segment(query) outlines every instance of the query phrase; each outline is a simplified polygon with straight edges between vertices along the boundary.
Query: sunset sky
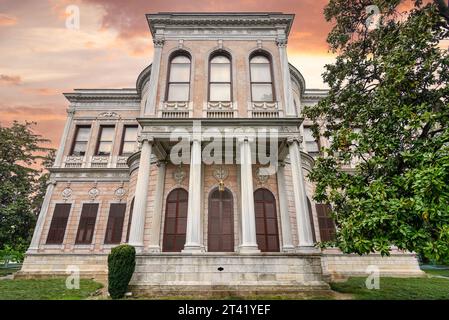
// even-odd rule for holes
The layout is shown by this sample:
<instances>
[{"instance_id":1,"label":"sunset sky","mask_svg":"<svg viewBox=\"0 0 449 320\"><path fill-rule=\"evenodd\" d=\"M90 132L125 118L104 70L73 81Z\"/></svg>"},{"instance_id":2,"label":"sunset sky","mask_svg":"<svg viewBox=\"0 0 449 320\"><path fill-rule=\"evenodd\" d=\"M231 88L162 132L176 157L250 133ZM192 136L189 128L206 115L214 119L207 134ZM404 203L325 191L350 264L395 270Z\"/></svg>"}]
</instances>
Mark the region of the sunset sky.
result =
<instances>
[{"instance_id":1,"label":"sunset sky","mask_svg":"<svg viewBox=\"0 0 449 320\"><path fill-rule=\"evenodd\" d=\"M303 73L308 88L324 88L321 78L324 64L332 62L332 55L328 53L326 38L331 26L325 21L322 13L326 0L159 0L16 0L0 0L0 124L9 125L13 120L38 122L35 131L52 140L52 147L58 146L66 114L68 103L62 95L63 92L69 92L76 88L130 88L135 86L136 79L141 70L151 62L153 54L151 36L144 14L164 11L186 12L198 12L271 11L297 14L289 41L288 48L289 60ZM68 5L77 5L80 9L80 30L68 30L65 25L66 16L65 12Z\"/></svg>"}]
</instances>

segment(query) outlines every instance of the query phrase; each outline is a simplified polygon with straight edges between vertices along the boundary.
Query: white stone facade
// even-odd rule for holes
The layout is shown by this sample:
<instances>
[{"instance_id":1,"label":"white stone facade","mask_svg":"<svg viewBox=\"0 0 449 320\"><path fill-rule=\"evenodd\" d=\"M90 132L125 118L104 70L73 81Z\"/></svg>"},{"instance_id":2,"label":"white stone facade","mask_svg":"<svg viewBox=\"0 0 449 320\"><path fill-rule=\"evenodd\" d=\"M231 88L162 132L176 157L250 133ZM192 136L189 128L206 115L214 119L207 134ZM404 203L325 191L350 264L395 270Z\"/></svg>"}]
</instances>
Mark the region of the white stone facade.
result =
<instances>
[{"instance_id":1,"label":"white stone facade","mask_svg":"<svg viewBox=\"0 0 449 320\"><path fill-rule=\"evenodd\" d=\"M216 287L250 291L260 288L285 290L328 288L324 279L363 273L365 266L374 263L390 274L420 274L416 259L413 254L395 253L391 258L381 258L376 255L362 257L318 250L314 245L321 240L319 218L312 198L314 187L306 178L313 165L313 154L304 138L304 127L311 123L301 117L301 106L314 104L327 93L322 90L308 90L300 72L288 62L286 46L294 15L275 13L204 14L188 13L164 14L147 14L155 48L153 63L141 72L133 89L80 89L64 95L69 101L68 116L54 166L50 168L51 177L31 245L19 276L60 275L65 273L67 266L78 265L83 274L104 278L107 273L107 255L111 248L121 243L133 245L137 251L137 266L131 285L137 291L165 292L199 290ZM211 88L211 59L217 55L227 57L230 67L229 80L219 82L220 90L230 90L229 101L209 101ZM254 157L263 140L253 132L263 131L276 132L276 170L269 174L262 174L267 165ZM208 129L222 133L232 148L223 148L223 157L231 163L205 163L204 153L210 140L207 136ZM171 136L177 129L181 132L178 137L187 141L187 158L180 164L173 162L171 156L176 145ZM186 79L172 80L173 59L178 56L189 59L189 70L181 68ZM259 60L270 65L270 80L255 81L259 66L253 66L251 60L257 56L265 57ZM185 101L171 101L171 86L177 90L174 94L185 95ZM262 86L265 101L253 101ZM130 129L138 126L138 135L131 139ZM123 208L113 213L112 207ZM327 142L323 140L318 143L323 147Z\"/></svg>"}]
</instances>

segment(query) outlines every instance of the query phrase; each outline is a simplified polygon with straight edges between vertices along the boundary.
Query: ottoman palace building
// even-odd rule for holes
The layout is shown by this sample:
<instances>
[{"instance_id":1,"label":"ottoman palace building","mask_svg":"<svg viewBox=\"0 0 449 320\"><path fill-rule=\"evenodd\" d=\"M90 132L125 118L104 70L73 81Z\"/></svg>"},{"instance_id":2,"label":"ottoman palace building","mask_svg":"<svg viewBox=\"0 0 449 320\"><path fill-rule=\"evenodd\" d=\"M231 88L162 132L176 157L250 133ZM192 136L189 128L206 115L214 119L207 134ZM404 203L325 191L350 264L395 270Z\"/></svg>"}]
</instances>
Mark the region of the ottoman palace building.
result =
<instances>
[{"instance_id":1,"label":"ottoman palace building","mask_svg":"<svg viewBox=\"0 0 449 320\"><path fill-rule=\"evenodd\" d=\"M314 140L309 127L312 122L301 117L301 107L315 104L326 94L326 90L308 89L302 74L288 61L286 45L295 15L278 13L159 13L146 15L154 45L153 62L140 73L133 89L77 89L64 95L69 102L67 119L54 164L50 169L50 180L31 243L22 268L17 276L63 275L75 268L84 276L103 278L107 275L107 255L114 246L127 242L137 249L136 268L131 284L132 289L154 292L174 292L220 288L228 290L294 290L308 288L327 288L327 280L335 277L366 273L368 266L375 265L383 275L419 275L420 271L414 254L392 250L391 257L344 255L336 248L318 249L315 243L332 239L335 229L327 206L313 201L314 185L306 179L321 148L329 143L323 138Z\"/></svg>"}]
</instances>

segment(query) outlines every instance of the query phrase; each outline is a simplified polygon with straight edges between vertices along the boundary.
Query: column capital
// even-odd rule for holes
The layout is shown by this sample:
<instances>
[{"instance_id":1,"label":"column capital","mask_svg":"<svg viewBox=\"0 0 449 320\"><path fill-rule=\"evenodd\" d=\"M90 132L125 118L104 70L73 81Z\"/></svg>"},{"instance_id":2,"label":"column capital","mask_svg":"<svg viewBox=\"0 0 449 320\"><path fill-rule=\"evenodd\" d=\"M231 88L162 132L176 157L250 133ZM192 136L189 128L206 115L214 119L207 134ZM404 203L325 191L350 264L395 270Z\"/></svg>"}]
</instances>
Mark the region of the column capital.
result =
<instances>
[{"instance_id":1,"label":"column capital","mask_svg":"<svg viewBox=\"0 0 449 320\"><path fill-rule=\"evenodd\" d=\"M287 47L288 40L284 38L277 38L276 41L277 46L281 48L282 47Z\"/></svg>"},{"instance_id":2,"label":"column capital","mask_svg":"<svg viewBox=\"0 0 449 320\"><path fill-rule=\"evenodd\" d=\"M55 181L57 180L50 178L52 179L49 179L46 183L47 186L51 185L55 186L57 182Z\"/></svg>"},{"instance_id":3,"label":"column capital","mask_svg":"<svg viewBox=\"0 0 449 320\"><path fill-rule=\"evenodd\" d=\"M138 140L139 143L143 143L145 141L149 142L151 144L155 143L154 142L154 138L153 136L149 134L144 133L139 135Z\"/></svg>"},{"instance_id":4,"label":"column capital","mask_svg":"<svg viewBox=\"0 0 449 320\"><path fill-rule=\"evenodd\" d=\"M286 141L288 145L290 145L296 142L300 145L302 142L302 136L294 135L296 136L291 136L287 137L287 141Z\"/></svg>"},{"instance_id":5,"label":"column capital","mask_svg":"<svg viewBox=\"0 0 449 320\"><path fill-rule=\"evenodd\" d=\"M155 38L154 40L153 38L153 43L155 48L161 48L163 47L165 43L165 39L161 38Z\"/></svg>"},{"instance_id":6,"label":"column capital","mask_svg":"<svg viewBox=\"0 0 449 320\"><path fill-rule=\"evenodd\" d=\"M166 159L162 160L158 160L156 163L157 167L161 167L166 166L166 165L168 162L168 160L164 160Z\"/></svg>"},{"instance_id":7,"label":"column capital","mask_svg":"<svg viewBox=\"0 0 449 320\"><path fill-rule=\"evenodd\" d=\"M68 107L66 111L69 116L73 116L74 115L76 111L75 107L71 106L69 107Z\"/></svg>"}]
</instances>

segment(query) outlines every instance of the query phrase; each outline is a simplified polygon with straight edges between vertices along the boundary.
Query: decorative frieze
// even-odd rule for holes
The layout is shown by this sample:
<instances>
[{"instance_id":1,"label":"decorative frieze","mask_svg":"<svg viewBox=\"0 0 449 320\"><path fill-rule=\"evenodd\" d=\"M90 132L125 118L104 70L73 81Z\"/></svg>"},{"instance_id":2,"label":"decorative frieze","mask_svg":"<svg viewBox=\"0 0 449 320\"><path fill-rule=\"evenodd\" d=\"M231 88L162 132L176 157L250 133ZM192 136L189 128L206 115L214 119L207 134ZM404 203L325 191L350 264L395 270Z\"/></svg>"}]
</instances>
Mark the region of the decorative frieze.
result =
<instances>
[{"instance_id":1,"label":"decorative frieze","mask_svg":"<svg viewBox=\"0 0 449 320\"><path fill-rule=\"evenodd\" d=\"M100 192L97 187L97 182L94 182L94 186L88 191L88 194L89 198L93 201L97 198L100 193Z\"/></svg>"},{"instance_id":2,"label":"decorative frieze","mask_svg":"<svg viewBox=\"0 0 449 320\"><path fill-rule=\"evenodd\" d=\"M68 183L67 181L67 185L66 187L62 192L61 194L64 201L66 201L72 196L73 192L71 188L70 187L70 183L71 185L70 180Z\"/></svg>"},{"instance_id":3,"label":"decorative frieze","mask_svg":"<svg viewBox=\"0 0 449 320\"><path fill-rule=\"evenodd\" d=\"M174 181L179 185L183 182L186 176L186 173L181 166L178 166L173 172L173 176L172 176Z\"/></svg>"}]
</instances>

